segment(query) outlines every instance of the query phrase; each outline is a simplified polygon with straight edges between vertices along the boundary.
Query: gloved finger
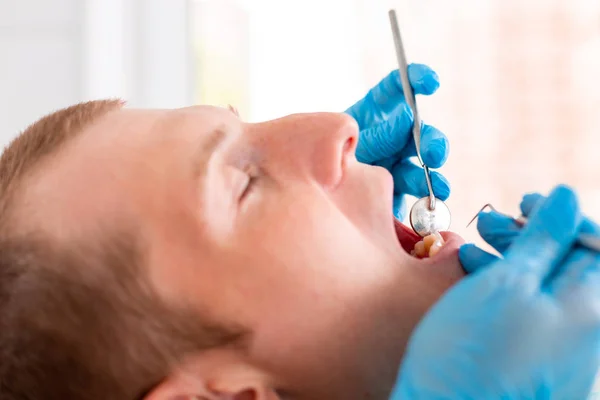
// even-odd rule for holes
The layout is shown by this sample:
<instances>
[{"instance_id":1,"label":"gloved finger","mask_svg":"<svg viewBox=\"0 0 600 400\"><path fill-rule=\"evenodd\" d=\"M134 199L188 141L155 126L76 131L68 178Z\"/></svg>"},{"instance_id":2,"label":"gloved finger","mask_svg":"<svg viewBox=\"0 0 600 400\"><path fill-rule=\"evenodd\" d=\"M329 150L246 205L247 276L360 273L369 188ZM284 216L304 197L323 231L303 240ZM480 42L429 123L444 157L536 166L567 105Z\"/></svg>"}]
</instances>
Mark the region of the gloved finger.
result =
<instances>
[{"instance_id":1,"label":"gloved finger","mask_svg":"<svg viewBox=\"0 0 600 400\"><path fill-rule=\"evenodd\" d=\"M552 273L555 268L572 247L578 233L581 222L581 215L577 197L571 189L561 184L553 190L546 200L541 203L531 215L529 221L522 230L519 240L514 242L504 258L514 260L513 264L521 269L506 272L522 275L521 279L529 278L539 283Z\"/></svg>"},{"instance_id":2,"label":"gloved finger","mask_svg":"<svg viewBox=\"0 0 600 400\"><path fill-rule=\"evenodd\" d=\"M435 128L429 125L423 125L425 133L431 129L433 131L431 139L432 144L428 144L429 138L428 140L429 133L424 134L425 139L422 137L421 145L423 158L426 164L431 168L439 168L447 161L449 150L449 142L447 137ZM411 130L410 136L404 148L400 153L376 162L375 164L390 170L394 163L406 160L412 157L416 157L416 148L413 136ZM435 148L441 144L444 147L443 152ZM440 137L434 137L441 133L443 138L440 143Z\"/></svg>"},{"instance_id":3,"label":"gloved finger","mask_svg":"<svg viewBox=\"0 0 600 400\"><path fill-rule=\"evenodd\" d=\"M549 291L559 297L567 296L582 287L593 287L597 295L598 300L600 300L600 253L581 248L576 248L566 257L565 261L561 267L561 271L549 285Z\"/></svg>"},{"instance_id":4,"label":"gloved finger","mask_svg":"<svg viewBox=\"0 0 600 400\"><path fill-rule=\"evenodd\" d=\"M530 193L524 195L520 204L521 212L523 216L528 217L532 213L536 206L542 203L546 198L538 193Z\"/></svg>"},{"instance_id":5,"label":"gloved finger","mask_svg":"<svg viewBox=\"0 0 600 400\"><path fill-rule=\"evenodd\" d=\"M390 174L392 170L394 165L398 162L398 158L397 156L393 156L378 161L372 164L373 165L379 166L384 168L390 172Z\"/></svg>"},{"instance_id":6,"label":"gloved finger","mask_svg":"<svg viewBox=\"0 0 600 400\"><path fill-rule=\"evenodd\" d=\"M445 134L444 134L433 126L423 124L421 130L421 138L420 149L423 162L430 168L439 168L445 163L448 157L450 145L448 139Z\"/></svg>"},{"instance_id":7,"label":"gloved finger","mask_svg":"<svg viewBox=\"0 0 600 400\"><path fill-rule=\"evenodd\" d=\"M380 110L386 113L391 112L395 106L404 101L404 95L399 70L395 70L391 72L375 86L371 90L374 102L378 106ZM415 95L417 94L432 95L439 87L439 76L429 67L422 64L410 64L408 67L408 73L409 81Z\"/></svg>"},{"instance_id":8,"label":"gloved finger","mask_svg":"<svg viewBox=\"0 0 600 400\"><path fill-rule=\"evenodd\" d=\"M416 147L414 139L411 132L410 138L409 139L405 147L396 158L396 161L402 160L406 160L412 157L416 157Z\"/></svg>"},{"instance_id":9,"label":"gloved finger","mask_svg":"<svg viewBox=\"0 0 600 400\"><path fill-rule=\"evenodd\" d=\"M394 193L411 195L419 198L428 196L428 190L423 169L408 161L403 161L396 164L392 169L392 174L394 181ZM434 193L436 197L442 200L446 200L450 194L450 184L444 176L437 172L431 171L431 179Z\"/></svg>"},{"instance_id":10,"label":"gloved finger","mask_svg":"<svg viewBox=\"0 0 600 400\"><path fill-rule=\"evenodd\" d=\"M522 227L512 218L508 216L492 211L488 212L482 212L478 215L477 226L478 231L481 237L496 250L502 254L504 254L509 247L521 232Z\"/></svg>"},{"instance_id":11,"label":"gloved finger","mask_svg":"<svg viewBox=\"0 0 600 400\"><path fill-rule=\"evenodd\" d=\"M395 218L399 220L399 221L403 221L405 217L407 214L407 207L406 196L402 194L395 194L393 198L393 210Z\"/></svg>"},{"instance_id":12,"label":"gloved finger","mask_svg":"<svg viewBox=\"0 0 600 400\"><path fill-rule=\"evenodd\" d=\"M356 152L356 157L358 161L368 164L372 164L380 160L399 154L406 145L410 138L412 125L412 114L408 105L403 105L387 120L377 124L371 127L360 131Z\"/></svg>"},{"instance_id":13,"label":"gloved finger","mask_svg":"<svg viewBox=\"0 0 600 400\"><path fill-rule=\"evenodd\" d=\"M391 72L369 91L365 97L346 110L346 113L355 118L360 128L363 129L367 128L374 124L379 123L388 114L392 113L396 107L405 102L399 71L395 70ZM432 69L425 65L421 64L410 64L408 67L408 73L409 81L413 90L414 94L420 94L429 95L434 93L439 88L439 80L438 76Z\"/></svg>"},{"instance_id":14,"label":"gloved finger","mask_svg":"<svg viewBox=\"0 0 600 400\"><path fill-rule=\"evenodd\" d=\"M459 248L459 260L464 270L469 274L475 273L491 265L491 264L500 258L483 250L473 244L465 244Z\"/></svg>"},{"instance_id":15,"label":"gloved finger","mask_svg":"<svg viewBox=\"0 0 600 400\"><path fill-rule=\"evenodd\" d=\"M408 75L410 84L413 89L414 94L430 95L436 92L440 85L439 78L436 72L426 65L417 63L413 63L408 66ZM399 86L400 90L402 87L400 77L398 70L393 71L395 81Z\"/></svg>"},{"instance_id":16,"label":"gloved finger","mask_svg":"<svg viewBox=\"0 0 600 400\"><path fill-rule=\"evenodd\" d=\"M523 198L520 204L520 208L523 215L526 217L530 215L538 204L545 200L545 197L538 193L531 193L523 196ZM600 236L600 226L589 218L584 217L580 228L581 232L587 234L596 235Z\"/></svg>"}]
</instances>

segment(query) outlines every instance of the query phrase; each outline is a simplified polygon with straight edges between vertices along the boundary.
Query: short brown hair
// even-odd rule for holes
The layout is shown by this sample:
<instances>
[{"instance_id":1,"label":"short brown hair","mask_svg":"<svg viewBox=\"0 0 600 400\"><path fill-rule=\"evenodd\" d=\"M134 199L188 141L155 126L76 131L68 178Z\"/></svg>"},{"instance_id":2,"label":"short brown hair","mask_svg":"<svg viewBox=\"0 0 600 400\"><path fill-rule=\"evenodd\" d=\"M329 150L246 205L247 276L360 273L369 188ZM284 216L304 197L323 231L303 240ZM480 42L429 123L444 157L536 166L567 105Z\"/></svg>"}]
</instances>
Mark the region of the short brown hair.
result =
<instances>
[{"instance_id":1,"label":"short brown hair","mask_svg":"<svg viewBox=\"0 0 600 400\"><path fill-rule=\"evenodd\" d=\"M44 158L56 153L64 144L106 113L121 107L121 101L97 101L77 105L51 114L29 127L8 146L0 158L0 400L87 399L133 400L140 397L168 374L173 366L191 352L232 342L241 335L241 330L209 323L198 311L169 305L157 296L144 273L144 244L140 242L135 224L123 224L103 230L102 235L62 243L47 232L26 232L19 230L19 219L15 217L16 204L12 203L28 176Z\"/></svg>"}]
</instances>

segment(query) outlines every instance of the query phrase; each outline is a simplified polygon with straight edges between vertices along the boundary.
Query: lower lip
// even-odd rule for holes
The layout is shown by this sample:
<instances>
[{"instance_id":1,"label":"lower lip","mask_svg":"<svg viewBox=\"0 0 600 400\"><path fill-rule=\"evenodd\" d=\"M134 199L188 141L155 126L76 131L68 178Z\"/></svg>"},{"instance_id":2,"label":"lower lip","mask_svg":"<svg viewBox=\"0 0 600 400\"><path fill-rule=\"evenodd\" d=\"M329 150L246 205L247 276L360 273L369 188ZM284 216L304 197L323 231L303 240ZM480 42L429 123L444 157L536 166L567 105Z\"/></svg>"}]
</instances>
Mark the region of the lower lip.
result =
<instances>
[{"instance_id":1,"label":"lower lip","mask_svg":"<svg viewBox=\"0 0 600 400\"><path fill-rule=\"evenodd\" d=\"M423 259L425 261L430 260L433 262L441 258L445 258L457 254L458 250L465 242L463 238L456 233L444 231L446 232L440 232L440 233L444 240L444 244L438 253L432 257Z\"/></svg>"}]
</instances>

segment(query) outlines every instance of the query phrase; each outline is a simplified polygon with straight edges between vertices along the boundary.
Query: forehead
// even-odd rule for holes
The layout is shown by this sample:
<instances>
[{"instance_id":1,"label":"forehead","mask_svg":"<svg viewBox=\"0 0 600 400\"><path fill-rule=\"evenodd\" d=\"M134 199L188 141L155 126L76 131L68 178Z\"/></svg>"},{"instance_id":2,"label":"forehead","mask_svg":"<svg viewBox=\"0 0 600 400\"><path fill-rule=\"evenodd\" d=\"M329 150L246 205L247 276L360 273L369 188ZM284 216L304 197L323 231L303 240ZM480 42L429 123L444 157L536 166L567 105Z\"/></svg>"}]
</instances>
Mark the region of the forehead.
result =
<instances>
[{"instance_id":1,"label":"forehead","mask_svg":"<svg viewBox=\"0 0 600 400\"><path fill-rule=\"evenodd\" d=\"M148 212L156 213L164 201L160 196L177 189L185 197L183 182L185 168L190 167L193 146L202 147L202 139L220 126L232 124L233 114L223 108L201 106L175 110L151 110L125 109L112 112L101 118L68 143L54 157L49 157L28 182L23 194L27 200L27 215L38 222L42 221L49 226L62 226L61 230L67 237L96 224L101 220L111 220L116 217L143 214L142 218L148 218Z\"/></svg>"},{"instance_id":2,"label":"forehead","mask_svg":"<svg viewBox=\"0 0 600 400\"><path fill-rule=\"evenodd\" d=\"M135 145L142 147L148 147L158 142L163 143L197 140L207 135L219 126L230 126L235 118L232 112L224 108L208 106L196 106L172 110L136 109L123 109L110 113L96 123L86 128L84 134L80 136L80 145L91 145L95 148L100 145L111 148L111 153L118 152L119 148L126 150L128 146Z\"/></svg>"}]
</instances>

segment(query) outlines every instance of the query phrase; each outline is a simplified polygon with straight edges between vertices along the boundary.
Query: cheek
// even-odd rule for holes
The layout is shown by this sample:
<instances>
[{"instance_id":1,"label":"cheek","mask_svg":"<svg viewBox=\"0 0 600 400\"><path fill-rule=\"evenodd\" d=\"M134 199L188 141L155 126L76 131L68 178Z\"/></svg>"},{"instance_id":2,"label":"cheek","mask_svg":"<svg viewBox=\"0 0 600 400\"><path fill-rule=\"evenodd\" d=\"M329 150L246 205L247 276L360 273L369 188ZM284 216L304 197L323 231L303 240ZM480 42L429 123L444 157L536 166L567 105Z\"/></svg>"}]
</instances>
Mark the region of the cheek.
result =
<instances>
[{"instance_id":1,"label":"cheek","mask_svg":"<svg viewBox=\"0 0 600 400\"><path fill-rule=\"evenodd\" d=\"M277 204L269 204L267 212L259 216L237 243L244 243L239 262L244 262L243 280L246 293L240 299L246 309L252 311L251 322L255 332L253 348L256 353L275 363L282 362L297 365L317 361L321 363L339 361L342 353L351 358L375 345L377 335L389 335L390 321L398 321L397 304L393 297L395 290L393 283L397 276L397 271L381 253L328 201L321 201L318 196L309 197L299 195L288 198L281 196ZM401 346L394 341L393 346Z\"/></svg>"},{"instance_id":2,"label":"cheek","mask_svg":"<svg viewBox=\"0 0 600 400\"><path fill-rule=\"evenodd\" d=\"M369 358L390 357L396 365L405 342L397 338L402 332L403 319L398 287L399 267L388 260L388 255L375 247L362 230L323 192L302 187L296 190L288 188L271 198L262 197L247 210L226 255L235 266L230 275L230 287L235 285L237 316L243 313L245 320L254 332L251 348L254 357L277 372L289 368L288 375L299 377L312 371L320 371L326 365L344 375L344 381L362 379L357 375L368 375L368 370L351 377L354 366L358 367ZM324 372L323 377L332 375Z\"/></svg>"},{"instance_id":3,"label":"cheek","mask_svg":"<svg viewBox=\"0 0 600 400\"><path fill-rule=\"evenodd\" d=\"M255 320L253 340L250 347L250 355L259 365L291 385L302 389L318 391L325 387L334 392L330 395L317 396L314 398L352 398L351 394L373 386L370 381L382 379L388 381L393 378L405 345L403 321L392 292L378 281L353 278L342 269L337 273L312 269L299 274L271 292L273 296L260 310L260 318ZM348 397L339 395L341 390L350 390ZM376 371L376 376L370 376Z\"/></svg>"},{"instance_id":4,"label":"cheek","mask_svg":"<svg viewBox=\"0 0 600 400\"><path fill-rule=\"evenodd\" d=\"M240 244L239 253L244 256L239 261L250 260L255 266L254 275L263 277L261 283L268 287L271 296L280 295L288 298L295 287L305 296L316 298L324 297L329 298L331 293L336 293L335 287L341 292L359 293L391 278L389 263L384 254L374 246L356 226L330 201L318 193L309 194L304 191L293 195L282 195L277 197L277 201L263 203L260 208L245 225L236 242Z\"/></svg>"},{"instance_id":5,"label":"cheek","mask_svg":"<svg viewBox=\"0 0 600 400\"><path fill-rule=\"evenodd\" d=\"M393 181L390 174L381 168L366 167L357 163L349 167L343 182L330 196L331 199L348 220L371 241L378 243L387 243L391 235L393 200Z\"/></svg>"}]
</instances>

